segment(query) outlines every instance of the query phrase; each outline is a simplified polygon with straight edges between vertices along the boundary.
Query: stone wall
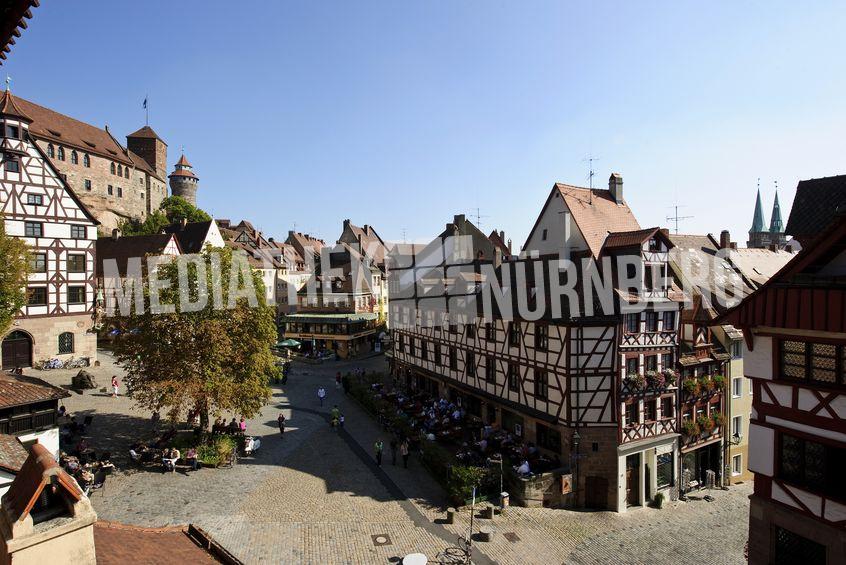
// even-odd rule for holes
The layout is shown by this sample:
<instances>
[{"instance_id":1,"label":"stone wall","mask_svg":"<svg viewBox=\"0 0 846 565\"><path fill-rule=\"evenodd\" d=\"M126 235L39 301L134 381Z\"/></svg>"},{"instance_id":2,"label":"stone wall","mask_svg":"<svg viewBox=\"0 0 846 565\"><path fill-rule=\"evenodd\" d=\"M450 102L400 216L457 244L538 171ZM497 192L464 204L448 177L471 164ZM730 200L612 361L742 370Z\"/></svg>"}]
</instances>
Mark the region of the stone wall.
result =
<instances>
[{"instance_id":1,"label":"stone wall","mask_svg":"<svg viewBox=\"0 0 846 565\"><path fill-rule=\"evenodd\" d=\"M586 488L588 484L588 477L598 477L607 481L607 488L605 508L609 510L617 510L618 478L617 427L591 427L589 428L579 428L580 439L578 465L578 473L574 464L574 482L577 474L576 497L576 504L581 507L586 505Z\"/></svg>"},{"instance_id":2,"label":"stone wall","mask_svg":"<svg viewBox=\"0 0 846 565\"><path fill-rule=\"evenodd\" d=\"M84 167L84 152L76 149L78 157L77 164L73 164L71 158L73 148L64 146L65 157L63 161L58 159L58 154L49 160L59 172L65 175L67 183L89 210L101 224L99 230L101 234L109 234L122 219L131 218L142 220L152 211L156 210L167 195L167 188L164 182L150 175L146 171L131 167L129 178L111 173L111 164L119 165L117 161L89 153L90 167ZM48 142L37 139L37 145L48 156ZM86 180L91 181L91 190L86 189ZM53 143L54 150L58 151L58 145ZM107 189L112 185L112 195Z\"/></svg>"},{"instance_id":3,"label":"stone wall","mask_svg":"<svg viewBox=\"0 0 846 565\"><path fill-rule=\"evenodd\" d=\"M33 340L33 362L52 358L67 359L71 357L90 357L92 364L96 360L97 350L96 334L88 332L93 324L90 314L49 316L30 318L18 318L9 331L21 330L27 332ZM71 332L74 336L74 353L59 355L58 350L58 336L64 332Z\"/></svg>"}]
</instances>

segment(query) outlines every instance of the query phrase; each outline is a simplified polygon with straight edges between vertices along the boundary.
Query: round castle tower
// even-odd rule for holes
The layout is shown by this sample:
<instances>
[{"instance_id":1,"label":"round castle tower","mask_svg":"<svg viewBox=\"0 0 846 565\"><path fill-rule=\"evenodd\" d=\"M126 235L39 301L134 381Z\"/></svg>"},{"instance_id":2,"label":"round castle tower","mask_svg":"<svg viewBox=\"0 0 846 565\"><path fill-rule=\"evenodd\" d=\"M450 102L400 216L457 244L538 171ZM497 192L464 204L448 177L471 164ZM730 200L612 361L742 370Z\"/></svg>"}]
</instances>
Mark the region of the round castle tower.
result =
<instances>
[{"instance_id":1,"label":"round castle tower","mask_svg":"<svg viewBox=\"0 0 846 565\"><path fill-rule=\"evenodd\" d=\"M183 154L179 160L175 165L175 169L168 177L172 195L181 197L196 207L196 193L199 179L194 173L191 165Z\"/></svg>"}]
</instances>

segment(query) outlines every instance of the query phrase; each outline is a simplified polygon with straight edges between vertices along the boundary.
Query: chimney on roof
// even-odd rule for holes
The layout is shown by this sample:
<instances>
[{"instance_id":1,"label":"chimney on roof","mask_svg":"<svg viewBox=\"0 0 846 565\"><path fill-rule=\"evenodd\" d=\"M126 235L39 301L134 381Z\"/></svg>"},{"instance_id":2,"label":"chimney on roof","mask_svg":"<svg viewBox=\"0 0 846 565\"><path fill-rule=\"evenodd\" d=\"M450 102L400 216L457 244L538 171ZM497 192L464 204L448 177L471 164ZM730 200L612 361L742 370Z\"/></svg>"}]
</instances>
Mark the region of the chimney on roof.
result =
<instances>
[{"instance_id":1,"label":"chimney on roof","mask_svg":"<svg viewBox=\"0 0 846 565\"><path fill-rule=\"evenodd\" d=\"M346 229L350 224L350 219L344 219L343 222L343 228Z\"/></svg>"},{"instance_id":2,"label":"chimney on roof","mask_svg":"<svg viewBox=\"0 0 846 565\"><path fill-rule=\"evenodd\" d=\"M505 242L504 230L500 230L499 235L500 239L504 242L503 243Z\"/></svg>"},{"instance_id":3,"label":"chimney on roof","mask_svg":"<svg viewBox=\"0 0 846 565\"><path fill-rule=\"evenodd\" d=\"M720 249L727 249L731 247L730 231L726 230L722 230L720 234Z\"/></svg>"},{"instance_id":4,"label":"chimney on roof","mask_svg":"<svg viewBox=\"0 0 846 565\"><path fill-rule=\"evenodd\" d=\"M457 226L459 226L465 222L465 216L464 214L454 215L454 221L453 223Z\"/></svg>"},{"instance_id":5,"label":"chimney on roof","mask_svg":"<svg viewBox=\"0 0 846 565\"><path fill-rule=\"evenodd\" d=\"M271 243L275 243L275 241L273 237L271 237L267 240Z\"/></svg>"},{"instance_id":6,"label":"chimney on roof","mask_svg":"<svg viewBox=\"0 0 846 565\"><path fill-rule=\"evenodd\" d=\"M112 240L117 241L120 237L121 233L120 229L116 228L112 230L112 234L111 236Z\"/></svg>"},{"instance_id":7,"label":"chimney on roof","mask_svg":"<svg viewBox=\"0 0 846 565\"><path fill-rule=\"evenodd\" d=\"M617 204L621 204L624 202L623 195L623 181L622 176L618 173L612 173L609 179L609 191L613 199Z\"/></svg>"},{"instance_id":8,"label":"chimney on roof","mask_svg":"<svg viewBox=\"0 0 846 565\"><path fill-rule=\"evenodd\" d=\"M510 237L507 242L507 246L509 253L509 254L513 254L512 249L512 240Z\"/></svg>"},{"instance_id":9,"label":"chimney on roof","mask_svg":"<svg viewBox=\"0 0 846 565\"><path fill-rule=\"evenodd\" d=\"M732 250L736 250L737 248L737 243L735 242L730 242L730 247Z\"/></svg>"}]
</instances>

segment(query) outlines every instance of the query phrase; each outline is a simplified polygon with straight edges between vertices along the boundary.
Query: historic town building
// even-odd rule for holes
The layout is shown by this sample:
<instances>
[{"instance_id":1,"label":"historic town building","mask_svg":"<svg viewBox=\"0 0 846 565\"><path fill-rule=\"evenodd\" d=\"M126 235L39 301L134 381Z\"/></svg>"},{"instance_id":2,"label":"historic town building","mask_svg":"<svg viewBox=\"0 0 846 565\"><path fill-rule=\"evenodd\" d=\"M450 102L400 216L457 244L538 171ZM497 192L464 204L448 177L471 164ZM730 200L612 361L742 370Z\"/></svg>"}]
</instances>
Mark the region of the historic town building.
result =
<instances>
[{"instance_id":1,"label":"historic town building","mask_svg":"<svg viewBox=\"0 0 846 565\"><path fill-rule=\"evenodd\" d=\"M2 339L2 365L3 369L30 366L36 361L53 358L83 357L96 358L96 338L92 330L95 292L95 243L97 235L97 222L28 132L32 120L8 89L0 100L0 151L3 157L0 172L0 208L8 235L22 238L30 248L31 260L26 304L7 335Z\"/></svg>"},{"instance_id":2,"label":"historic town building","mask_svg":"<svg viewBox=\"0 0 846 565\"><path fill-rule=\"evenodd\" d=\"M199 179L193 171L193 168L183 153L179 160L175 165L175 169L168 177L172 195L181 197L191 204L196 206L196 193L198 186Z\"/></svg>"},{"instance_id":3,"label":"historic town building","mask_svg":"<svg viewBox=\"0 0 846 565\"><path fill-rule=\"evenodd\" d=\"M803 250L784 268L737 307L720 319L741 329L745 337L744 372L753 382L753 407L750 434L749 468L755 473L755 488L750 507L749 558L751 564L800 562L810 564L846 562L846 532L843 527L846 516L846 492L843 487L842 470L846 464L846 377L844 372L845 346L844 306L846 298L843 250L846 243L846 222L839 215L815 240L803 242ZM808 214L812 211L806 209L795 213Z\"/></svg>"},{"instance_id":4,"label":"historic town building","mask_svg":"<svg viewBox=\"0 0 846 565\"><path fill-rule=\"evenodd\" d=\"M296 313L281 315L280 320L280 335L303 342L303 351L312 353L333 352L340 358L348 358L376 349L377 332L383 323L379 315L385 287L383 271L368 257L360 253L347 244L338 244L331 248L323 248L315 266L315 272L298 294Z\"/></svg>"}]
</instances>

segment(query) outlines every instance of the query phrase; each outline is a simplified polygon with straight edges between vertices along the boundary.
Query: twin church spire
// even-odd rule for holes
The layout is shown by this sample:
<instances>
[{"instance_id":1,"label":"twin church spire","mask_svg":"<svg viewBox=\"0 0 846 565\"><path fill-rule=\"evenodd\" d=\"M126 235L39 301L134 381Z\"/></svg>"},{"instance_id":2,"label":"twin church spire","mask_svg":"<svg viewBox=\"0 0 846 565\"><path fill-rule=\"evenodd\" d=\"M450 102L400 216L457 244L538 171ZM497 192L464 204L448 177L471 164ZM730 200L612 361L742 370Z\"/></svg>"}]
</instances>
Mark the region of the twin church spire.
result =
<instances>
[{"instance_id":1,"label":"twin church spire","mask_svg":"<svg viewBox=\"0 0 846 565\"><path fill-rule=\"evenodd\" d=\"M749 240L746 245L751 248L765 248L775 245L779 247L783 247L786 241L778 196L777 182L769 229L765 229L765 223L759 182L752 226L749 231Z\"/></svg>"}]
</instances>

